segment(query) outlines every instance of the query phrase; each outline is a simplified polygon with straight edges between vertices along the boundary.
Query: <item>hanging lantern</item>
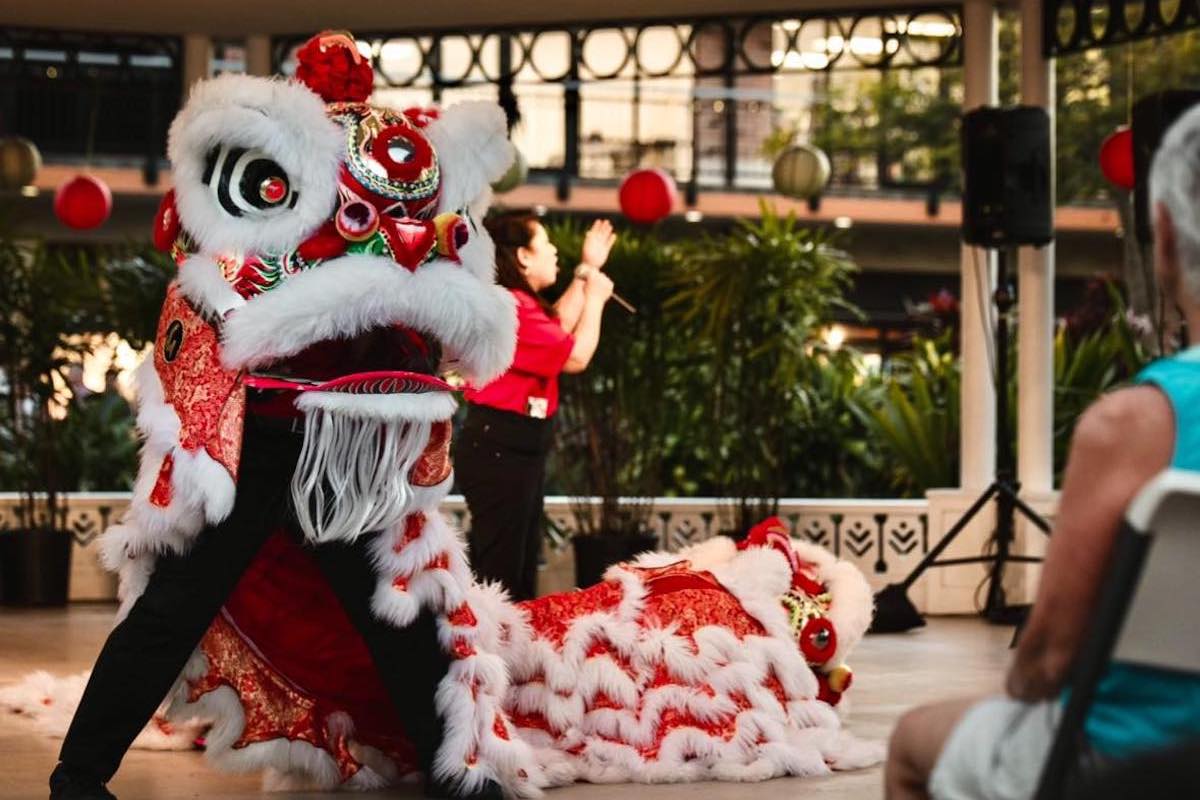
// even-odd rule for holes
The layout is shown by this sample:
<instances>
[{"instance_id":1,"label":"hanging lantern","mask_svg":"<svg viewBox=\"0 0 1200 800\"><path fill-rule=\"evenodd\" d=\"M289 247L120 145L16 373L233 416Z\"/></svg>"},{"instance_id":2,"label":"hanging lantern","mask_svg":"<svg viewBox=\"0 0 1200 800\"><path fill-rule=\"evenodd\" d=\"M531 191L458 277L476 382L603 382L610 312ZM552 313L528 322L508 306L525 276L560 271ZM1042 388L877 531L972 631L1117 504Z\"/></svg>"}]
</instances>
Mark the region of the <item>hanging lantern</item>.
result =
<instances>
[{"instance_id":1,"label":"hanging lantern","mask_svg":"<svg viewBox=\"0 0 1200 800\"><path fill-rule=\"evenodd\" d=\"M1100 148L1099 157L1100 168L1105 178L1115 186L1126 191L1133 190L1136 182L1134 162L1133 134L1129 126L1120 126L1104 140Z\"/></svg>"},{"instance_id":2,"label":"hanging lantern","mask_svg":"<svg viewBox=\"0 0 1200 800\"><path fill-rule=\"evenodd\" d=\"M830 160L823 151L809 144L799 144L787 148L776 160L773 166L772 175L775 190L782 195L800 199L812 198L820 194L829 180L831 172Z\"/></svg>"},{"instance_id":3,"label":"hanging lantern","mask_svg":"<svg viewBox=\"0 0 1200 800\"><path fill-rule=\"evenodd\" d=\"M42 163L40 153L34 143L22 137L6 137L0 140L0 189L15 190L33 184Z\"/></svg>"},{"instance_id":4,"label":"hanging lantern","mask_svg":"<svg viewBox=\"0 0 1200 800\"><path fill-rule=\"evenodd\" d=\"M677 194L676 182L667 172L657 168L634 170L622 180L618 192L620 208L626 217L635 222L648 224L656 222L666 217L672 212Z\"/></svg>"},{"instance_id":5,"label":"hanging lantern","mask_svg":"<svg viewBox=\"0 0 1200 800\"><path fill-rule=\"evenodd\" d=\"M492 184L492 189L499 194L506 193L525 183L528 173L528 165L521 151L514 146L513 150L514 156L513 161L506 173Z\"/></svg>"},{"instance_id":6,"label":"hanging lantern","mask_svg":"<svg viewBox=\"0 0 1200 800\"><path fill-rule=\"evenodd\" d=\"M63 224L75 229L90 229L98 227L106 221L112 209L112 198L110 189L103 181L93 176L80 174L61 185L56 192L54 200L54 210L56 215Z\"/></svg>"}]
</instances>

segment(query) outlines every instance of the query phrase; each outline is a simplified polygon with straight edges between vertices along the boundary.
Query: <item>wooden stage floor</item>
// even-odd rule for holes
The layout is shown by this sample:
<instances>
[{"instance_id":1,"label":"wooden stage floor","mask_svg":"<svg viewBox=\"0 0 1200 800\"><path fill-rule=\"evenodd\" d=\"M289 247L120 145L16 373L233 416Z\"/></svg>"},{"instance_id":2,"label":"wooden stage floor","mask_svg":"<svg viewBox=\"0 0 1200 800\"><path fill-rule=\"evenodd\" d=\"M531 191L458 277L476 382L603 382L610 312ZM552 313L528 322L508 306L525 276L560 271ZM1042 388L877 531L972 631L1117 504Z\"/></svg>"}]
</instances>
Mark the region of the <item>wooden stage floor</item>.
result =
<instances>
[{"instance_id":1,"label":"wooden stage floor","mask_svg":"<svg viewBox=\"0 0 1200 800\"><path fill-rule=\"evenodd\" d=\"M929 627L905 634L867 637L850 659L856 681L847 696L850 705L848 728L863 737L885 739L899 716L911 706L931 700L1000 691L1012 629L989 626L975 618L944 618L932 618ZM78 604L66 610L0 611L0 685L9 685L27 673L41 668L60 675L87 670L105 638L113 612L113 606ZM548 791L547 800L614 800L635 791L639 800L733 800L753 795L756 800L808 798L858 800L882 798L881 767L820 778L780 779L755 785L710 783L687 785L579 785ZM209 769L200 753L132 751L109 788L123 800L180 800L196 798L263 799L257 776L226 776ZM39 734L29 722L11 714L0 715L0 760L4 774L0 782L0 800L30 800L47 797L46 779L55 762L58 742ZM334 793L272 794L266 798L345 798L352 795ZM365 797L419 797L415 787Z\"/></svg>"}]
</instances>

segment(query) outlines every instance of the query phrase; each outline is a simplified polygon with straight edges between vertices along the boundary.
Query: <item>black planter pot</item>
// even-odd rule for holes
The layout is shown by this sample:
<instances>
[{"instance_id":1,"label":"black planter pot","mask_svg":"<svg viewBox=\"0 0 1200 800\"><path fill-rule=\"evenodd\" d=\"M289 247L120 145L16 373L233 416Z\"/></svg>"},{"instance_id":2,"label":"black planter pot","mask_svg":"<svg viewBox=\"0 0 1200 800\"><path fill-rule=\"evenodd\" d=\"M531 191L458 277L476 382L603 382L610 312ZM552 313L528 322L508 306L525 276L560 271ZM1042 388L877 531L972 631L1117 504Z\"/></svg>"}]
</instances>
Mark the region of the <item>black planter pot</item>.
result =
<instances>
[{"instance_id":1,"label":"black planter pot","mask_svg":"<svg viewBox=\"0 0 1200 800\"><path fill-rule=\"evenodd\" d=\"M603 575L609 566L628 560L640 553L658 548L658 537L653 534L643 533L606 534L602 533L595 535L580 535L573 538L574 553L576 572L576 586L582 588L594 585L603 579Z\"/></svg>"},{"instance_id":2,"label":"black planter pot","mask_svg":"<svg viewBox=\"0 0 1200 800\"><path fill-rule=\"evenodd\" d=\"M72 543L72 535L65 531L33 530L12 530L0 532L0 604L7 606L63 606L67 603Z\"/></svg>"}]
</instances>

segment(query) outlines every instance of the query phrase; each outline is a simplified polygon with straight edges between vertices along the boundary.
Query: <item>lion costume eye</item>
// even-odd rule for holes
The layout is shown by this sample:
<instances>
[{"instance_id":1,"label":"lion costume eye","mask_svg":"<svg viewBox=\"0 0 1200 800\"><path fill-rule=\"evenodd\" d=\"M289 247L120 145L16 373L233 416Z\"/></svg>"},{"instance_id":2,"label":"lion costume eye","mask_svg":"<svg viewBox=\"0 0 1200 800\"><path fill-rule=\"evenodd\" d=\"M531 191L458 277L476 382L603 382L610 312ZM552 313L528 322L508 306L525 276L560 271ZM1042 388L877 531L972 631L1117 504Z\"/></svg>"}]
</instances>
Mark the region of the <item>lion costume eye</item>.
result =
<instances>
[{"instance_id":1,"label":"lion costume eye","mask_svg":"<svg viewBox=\"0 0 1200 800\"><path fill-rule=\"evenodd\" d=\"M293 188L286 172L275 160L261 150L220 145L208 151L202 181L209 189L214 199L225 212L233 217L260 216L277 209L294 209L300 194Z\"/></svg>"}]
</instances>

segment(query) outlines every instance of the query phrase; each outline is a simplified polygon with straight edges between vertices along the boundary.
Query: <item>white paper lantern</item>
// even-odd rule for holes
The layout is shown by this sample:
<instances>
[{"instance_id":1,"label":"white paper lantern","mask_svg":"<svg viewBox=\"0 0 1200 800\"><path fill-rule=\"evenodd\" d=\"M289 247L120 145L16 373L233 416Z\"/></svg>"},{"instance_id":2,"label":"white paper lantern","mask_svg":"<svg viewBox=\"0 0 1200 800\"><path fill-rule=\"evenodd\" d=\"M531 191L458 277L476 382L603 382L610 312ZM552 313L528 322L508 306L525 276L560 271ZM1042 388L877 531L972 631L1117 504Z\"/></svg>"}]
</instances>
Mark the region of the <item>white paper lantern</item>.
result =
<instances>
[{"instance_id":1,"label":"white paper lantern","mask_svg":"<svg viewBox=\"0 0 1200 800\"><path fill-rule=\"evenodd\" d=\"M33 183L42 163L40 153L35 145L27 139L20 137L5 137L0 140L0 189L19 189Z\"/></svg>"},{"instance_id":2,"label":"white paper lantern","mask_svg":"<svg viewBox=\"0 0 1200 800\"><path fill-rule=\"evenodd\" d=\"M830 178L831 166L827 155L818 148L808 144L792 145L778 157L773 166L772 173L773 183L777 192L786 196L803 199L818 195L823 190Z\"/></svg>"}]
</instances>

